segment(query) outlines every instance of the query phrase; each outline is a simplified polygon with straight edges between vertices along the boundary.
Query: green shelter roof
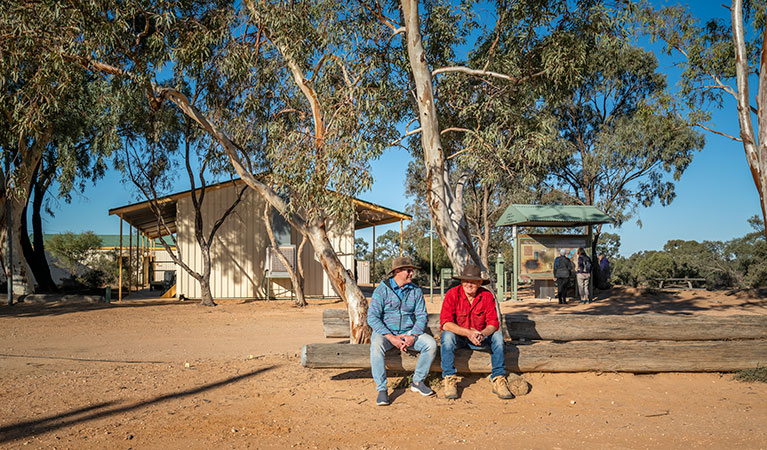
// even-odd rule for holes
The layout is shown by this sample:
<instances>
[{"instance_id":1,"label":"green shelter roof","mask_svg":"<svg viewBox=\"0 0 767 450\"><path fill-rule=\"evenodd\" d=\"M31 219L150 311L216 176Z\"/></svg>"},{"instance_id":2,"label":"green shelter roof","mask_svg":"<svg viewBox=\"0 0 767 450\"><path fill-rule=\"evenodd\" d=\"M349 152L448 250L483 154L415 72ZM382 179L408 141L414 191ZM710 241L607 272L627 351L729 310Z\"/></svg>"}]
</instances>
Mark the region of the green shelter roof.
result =
<instances>
[{"instance_id":1,"label":"green shelter roof","mask_svg":"<svg viewBox=\"0 0 767 450\"><path fill-rule=\"evenodd\" d=\"M508 206L497 222L495 226L526 226L569 227L582 226L613 222L612 218L593 206L575 205L535 205L513 204Z\"/></svg>"}]
</instances>

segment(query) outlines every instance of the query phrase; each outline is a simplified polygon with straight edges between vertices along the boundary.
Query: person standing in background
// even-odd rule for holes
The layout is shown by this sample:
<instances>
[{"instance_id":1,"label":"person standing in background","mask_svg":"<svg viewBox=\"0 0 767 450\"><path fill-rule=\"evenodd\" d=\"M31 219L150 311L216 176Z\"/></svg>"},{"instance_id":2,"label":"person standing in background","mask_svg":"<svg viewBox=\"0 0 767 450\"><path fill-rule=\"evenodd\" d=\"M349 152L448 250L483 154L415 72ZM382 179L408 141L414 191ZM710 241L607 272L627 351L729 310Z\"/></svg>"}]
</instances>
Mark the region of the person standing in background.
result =
<instances>
[{"instance_id":1,"label":"person standing in background","mask_svg":"<svg viewBox=\"0 0 767 450\"><path fill-rule=\"evenodd\" d=\"M566 255L566 249L563 248L559 250L560 256L557 257L554 262L553 273L556 279L558 292L557 293L559 304L567 304L567 293L569 286L570 279L574 270L574 265Z\"/></svg>"},{"instance_id":2,"label":"person standing in background","mask_svg":"<svg viewBox=\"0 0 767 450\"><path fill-rule=\"evenodd\" d=\"M592 264L591 260L582 247L577 250L577 260L576 275L578 291L581 303L591 303L590 288L590 284L592 268Z\"/></svg>"}]
</instances>

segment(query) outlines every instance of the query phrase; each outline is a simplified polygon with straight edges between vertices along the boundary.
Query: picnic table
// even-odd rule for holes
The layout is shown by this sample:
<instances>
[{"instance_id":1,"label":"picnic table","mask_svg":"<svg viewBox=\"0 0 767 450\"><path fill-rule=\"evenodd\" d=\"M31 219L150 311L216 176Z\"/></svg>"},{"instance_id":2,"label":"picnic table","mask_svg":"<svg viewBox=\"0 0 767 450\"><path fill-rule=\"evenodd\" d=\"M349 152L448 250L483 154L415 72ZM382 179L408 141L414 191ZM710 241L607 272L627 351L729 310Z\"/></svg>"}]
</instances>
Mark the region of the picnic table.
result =
<instances>
[{"instance_id":1,"label":"picnic table","mask_svg":"<svg viewBox=\"0 0 767 450\"><path fill-rule=\"evenodd\" d=\"M664 288L664 285L668 284L667 288L668 287L674 287L691 290L696 289L701 289L694 287L693 283L703 283L707 280L704 278L693 278L685 277L683 278L655 278L654 280L658 282L658 285L660 289Z\"/></svg>"}]
</instances>

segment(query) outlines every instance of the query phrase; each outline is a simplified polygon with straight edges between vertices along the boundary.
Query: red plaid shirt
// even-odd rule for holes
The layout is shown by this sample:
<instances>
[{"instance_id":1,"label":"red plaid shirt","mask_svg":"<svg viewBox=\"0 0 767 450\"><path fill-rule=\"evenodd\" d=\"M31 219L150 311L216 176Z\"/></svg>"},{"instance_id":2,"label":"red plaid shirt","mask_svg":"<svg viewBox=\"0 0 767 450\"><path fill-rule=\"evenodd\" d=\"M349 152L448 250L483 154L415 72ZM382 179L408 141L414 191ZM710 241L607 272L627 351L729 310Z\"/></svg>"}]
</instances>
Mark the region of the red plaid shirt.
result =
<instances>
[{"instance_id":1,"label":"red plaid shirt","mask_svg":"<svg viewBox=\"0 0 767 450\"><path fill-rule=\"evenodd\" d=\"M475 298L473 304L470 304L462 286L458 285L447 292L442 305L440 316L440 324L441 328L448 322L452 322L463 328L474 329L480 331L489 325L494 326L498 331L499 327L499 322L495 306L495 300L493 294L489 291L481 287L478 290Z\"/></svg>"}]
</instances>

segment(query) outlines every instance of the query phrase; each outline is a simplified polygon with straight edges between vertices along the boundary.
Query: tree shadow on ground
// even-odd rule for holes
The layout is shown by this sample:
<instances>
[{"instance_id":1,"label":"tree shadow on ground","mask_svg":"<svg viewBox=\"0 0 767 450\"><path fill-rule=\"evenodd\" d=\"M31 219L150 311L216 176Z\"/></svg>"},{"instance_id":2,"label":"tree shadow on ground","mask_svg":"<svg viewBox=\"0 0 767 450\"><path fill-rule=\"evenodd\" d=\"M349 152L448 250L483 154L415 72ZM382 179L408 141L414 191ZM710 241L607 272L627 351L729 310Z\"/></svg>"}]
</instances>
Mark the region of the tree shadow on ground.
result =
<instances>
[{"instance_id":1,"label":"tree shadow on ground","mask_svg":"<svg viewBox=\"0 0 767 450\"><path fill-rule=\"evenodd\" d=\"M727 291L722 291L721 296L730 298L725 302L712 298L703 291L693 291L683 295L679 291L651 289L638 291L620 286L605 290L597 290L591 304L581 304L577 300L569 299L567 305L561 305L554 301L548 302L522 303L510 304L514 307L513 314L573 313L591 315L632 315L650 313L681 315L691 315L707 311L715 312L736 313L745 312L744 309L762 309L767 314L767 298L741 297L729 295Z\"/></svg>"},{"instance_id":2,"label":"tree shadow on ground","mask_svg":"<svg viewBox=\"0 0 767 450\"><path fill-rule=\"evenodd\" d=\"M270 366L252 371L216 382L189 389L160 396L150 400L142 401L120 406L113 401L75 409L47 417L14 423L0 428L0 444L17 440L86 422L116 415L136 410L160 403L201 393L213 389L238 382L275 368L275 366Z\"/></svg>"},{"instance_id":3,"label":"tree shadow on ground","mask_svg":"<svg viewBox=\"0 0 767 450\"><path fill-rule=\"evenodd\" d=\"M165 299L146 300L142 299L124 299L120 302L104 303L78 302L26 303L17 303L10 306L6 304L0 306L0 317L31 317L54 316L75 313L93 311L98 311L106 309L137 308L165 306L184 307L188 307L193 305L198 306L199 302L182 302L177 300Z\"/></svg>"}]
</instances>

